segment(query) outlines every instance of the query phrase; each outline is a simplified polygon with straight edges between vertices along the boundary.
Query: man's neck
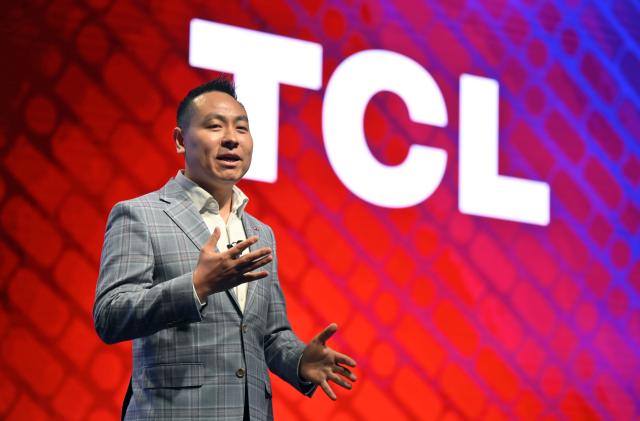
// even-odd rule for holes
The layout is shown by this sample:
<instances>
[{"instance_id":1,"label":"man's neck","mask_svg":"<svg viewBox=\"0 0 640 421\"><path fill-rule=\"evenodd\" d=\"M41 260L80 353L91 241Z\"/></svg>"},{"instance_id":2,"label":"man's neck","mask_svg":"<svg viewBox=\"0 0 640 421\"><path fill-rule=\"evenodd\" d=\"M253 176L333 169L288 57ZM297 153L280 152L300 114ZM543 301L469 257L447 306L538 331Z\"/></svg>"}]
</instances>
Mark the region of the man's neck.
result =
<instances>
[{"instance_id":1,"label":"man's neck","mask_svg":"<svg viewBox=\"0 0 640 421\"><path fill-rule=\"evenodd\" d=\"M230 187L224 186L226 188L220 188L214 189L202 186L204 189L211 194L218 204L219 210L220 215L226 224L232 207L233 184Z\"/></svg>"},{"instance_id":2,"label":"man's neck","mask_svg":"<svg viewBox=\"0 0 640 421\"><path fill-rule=\"evenodd\" d=\"M215 199L218 204L220 215L225 222L227 222L232 206L233 188L234 184L230 184L216 185L208 184L194 177L185 170L184 175L209 193Z\"/></svg>"}]
</instances>

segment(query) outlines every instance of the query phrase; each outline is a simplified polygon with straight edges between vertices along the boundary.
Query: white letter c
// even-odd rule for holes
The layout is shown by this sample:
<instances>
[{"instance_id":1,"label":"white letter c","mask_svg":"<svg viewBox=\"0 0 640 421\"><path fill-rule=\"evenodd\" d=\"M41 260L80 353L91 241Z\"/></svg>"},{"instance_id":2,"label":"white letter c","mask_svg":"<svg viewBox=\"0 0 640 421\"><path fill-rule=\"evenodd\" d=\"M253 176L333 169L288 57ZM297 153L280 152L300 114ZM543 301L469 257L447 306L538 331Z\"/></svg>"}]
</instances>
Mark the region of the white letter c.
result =
<instances>
[{"instance_id":1,"label":"white letter c","mask_svg":"<svg viewBox=\"0 0 640 421\"><path fill-rule=\"evenodd\" d=\"M447 126L447 113L443 96L432 76L419 64L406 56L385 50L367 50L348 57L337 67L327 85L323 103L322 122L324 143L331 166L345 186L363 200L376 205L391 208L403 208L418 204L428 198L440 184L446 167L447 154L445 150L419 145L411 145L405 162L396 166L383 165L373 156L367 144L364 131L364 117L367 105L374 95L383 91L389 91L401 97L407 105L410 117L413 121L440 127Z\"/></svg>"}]
</instances>

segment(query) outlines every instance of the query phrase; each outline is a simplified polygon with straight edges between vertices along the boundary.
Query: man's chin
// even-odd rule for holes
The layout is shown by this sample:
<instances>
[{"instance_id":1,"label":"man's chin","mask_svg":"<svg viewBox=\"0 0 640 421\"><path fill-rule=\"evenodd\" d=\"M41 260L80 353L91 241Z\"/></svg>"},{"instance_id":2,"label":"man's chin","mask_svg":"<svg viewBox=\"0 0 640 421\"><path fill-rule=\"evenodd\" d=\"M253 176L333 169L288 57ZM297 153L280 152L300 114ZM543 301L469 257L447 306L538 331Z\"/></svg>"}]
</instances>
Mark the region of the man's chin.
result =
<instances>
[{"instance_id":1,"label":"man's chin","mask_svg":"<svg viewBox=\"0 0 640 421\"><path fill-rule=\"evenodd\" d=\"M207 172L209 173L200 174L199 176L195 176L189 177L197 184L206 189L213 188L229 187L230 189L234 185L239 181L240 181L244 173L235 172L235 174L225 173L215 173Z\"/></svg>"},{"instance_id":2,"label":"man's chin","mask_svg":"<svg viewBox=\"0 0 640 421\"><path fill-rule=\"evenodd\" d=\"M239 171L235 169L232 171L224 171L218 174L214 177L218 183L231 184L235 184L240 181L246 172L247 171Z\"/></svg>"}]
</instances>

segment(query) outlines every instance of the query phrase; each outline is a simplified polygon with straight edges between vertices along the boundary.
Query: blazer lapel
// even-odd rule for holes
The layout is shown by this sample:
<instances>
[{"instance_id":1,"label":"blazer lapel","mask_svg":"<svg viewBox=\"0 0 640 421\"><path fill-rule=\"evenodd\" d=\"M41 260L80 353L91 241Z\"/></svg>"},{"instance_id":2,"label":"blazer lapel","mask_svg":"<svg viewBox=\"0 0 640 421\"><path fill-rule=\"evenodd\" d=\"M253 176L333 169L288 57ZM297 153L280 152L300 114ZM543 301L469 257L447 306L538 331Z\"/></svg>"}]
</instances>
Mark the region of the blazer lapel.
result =
<instances>
[{"instance_id":1,"label":"blazer lapel","mask_svg":"<svg viewBox=\"0 0 640 421\"><path fill-rule=\"evenodd\" d=\"M199 250L200 250L211 235L202 217L180 185L172 178L160 191L160 199L168 204L164 211L187 236ZM248 249L251 251L261 247L270 246L264 240L259 226L249 221L243 213L242 220L246 236L258 235L259 241ZM231 289L225 291L238 313L242 318L242 313L235 292ZM248 282L247 297L244 311L246 312L251 302L255 282Z\"/></svg>"},{"instance_id":2,"label":"blazer lapel","mask_svg":"<svg viewBox=\"0 0 640 421\"><path fill-rule=\"evenodd\" d=\"M245 232L247 238L255 235L258 236L258 241L253 245L248 248L251 251L264 247L270 247L271 245L266 241L262 227L252 221L243 212L242 221ZM247 294L244 311L246 313L250 307L253 301L256 282L260 282L260 280L248 282L247 290Z\"/></svg>"},{"instance_id":3,"label":"blazer lapel","mask_svg":"<svg viewBox=\"0 0 640 421\"><path fill-rule=\"evenodd\" d=\"M168 203L164 211L187 236L194 244L200 250L210 236L209 231L202 217L180 185L172 179L160 190L160 199Z\"/></svg>"}]
</instances>

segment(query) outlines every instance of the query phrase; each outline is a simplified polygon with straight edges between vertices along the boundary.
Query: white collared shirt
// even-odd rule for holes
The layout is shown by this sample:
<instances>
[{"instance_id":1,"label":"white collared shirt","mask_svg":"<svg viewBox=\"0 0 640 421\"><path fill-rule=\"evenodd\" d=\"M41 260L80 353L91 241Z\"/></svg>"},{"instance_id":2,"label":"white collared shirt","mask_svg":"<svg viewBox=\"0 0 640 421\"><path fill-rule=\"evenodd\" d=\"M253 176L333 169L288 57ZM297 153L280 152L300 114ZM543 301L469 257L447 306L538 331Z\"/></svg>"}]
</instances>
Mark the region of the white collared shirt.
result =
<instances>
[{"instance_id":1,"label":"white collared shirt","mask_svg":"<svg viewBox=\"0 0 640 421\"><path fill-rule=\"evenodd\" d=\"M219 228L221 234L217 244L217 249L221 252L227 251L227 244L233 244L246 239L246 234L241 220L242 214L248 202L248 198L237 186L233 186L232 191L232 196L231 211L226 222L222 218L219 211L219 204L212 195L185 176L180 169L175 178L176 182L184 189L191 200L202 217L210 233L213 233L215 226ZM246 301L247 289L247 283L243 283L232 289L236 295L241 311L244 311ZM194 285L194 297L197 303L202 307L206 304L200 301L195 291ZM247 253L249 249L244 249L243 254Z\"/></svg>"}]
</instances>

